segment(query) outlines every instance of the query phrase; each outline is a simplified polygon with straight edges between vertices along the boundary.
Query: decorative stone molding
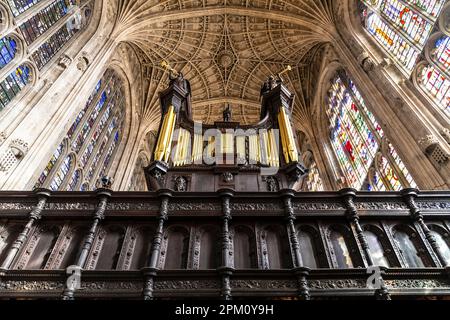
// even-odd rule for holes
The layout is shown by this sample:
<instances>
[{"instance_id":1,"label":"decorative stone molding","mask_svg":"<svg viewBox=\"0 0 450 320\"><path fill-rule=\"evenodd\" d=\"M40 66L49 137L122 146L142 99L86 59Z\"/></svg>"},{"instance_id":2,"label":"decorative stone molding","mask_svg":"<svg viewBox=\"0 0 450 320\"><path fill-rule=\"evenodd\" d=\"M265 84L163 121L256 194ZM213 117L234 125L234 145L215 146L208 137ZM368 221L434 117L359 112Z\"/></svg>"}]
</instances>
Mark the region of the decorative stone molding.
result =
<instances>
[{"instance_id":1,"label":"decorative stone molding","mask_svg":"<svg viewBox=\"0 0 450 320\"><path fill-rule=\"evenodd\" d=\"M445 165L448 161L450 157L450 156L442 147L439 143L437 139L434 135L429 135L419 140L419 143L425 153L428 157L439 165L441 166Z\"/></svg>"},{"instance_id":2,"label":"decorative stone molding","mask_svg":"<svg viewBox=\"0 0 450 320\"><path fill-rule=\"evenodd\" d=\"M382 68L386 69L393 65L393 61L389 58L384 58L382 62L381 62L379 66Z\"/></svg>"},{"instance_id":3,"label":"decorative stone molding","mask_svg":"<svg viewBox=\"0 0 450 320\"><path fill-rule=\"evenodd\" d=\"M448 144L450 144L450 129L446 128L445 128L441 130L441 134L444 139L445 139Z\"/></svg>"},{"instance_id":4,"label":"decorative stone molding","mask_svg":"<svg viewBox=\"0 0 450 320\"><path fill-rule=\"evenodd\" d=\"M59 66L64 68L68 68L71 63L72 63L72 59L68 56L65 54L63 54L60 58L59 62L58 63Z\"/></svg>"},{"instance_id":5,"label":"decorative stone molding","mask_svg":"<svg viewBox=\"0 0 450 320\"><path fill-rule=\"evenodd\" d=\"M439 20L439 24L441 31L443 31L445 34L449 36L450 34L450 4L446 4L443 9L440 16Z\"/></svg>"},{"instance_id":6,"label":"decorative stone molding","mask_svg":"<svg viewBox=\"0 0 450 320\"><path fill-rule=\"evenodd\" d=\"M17 163L19 161L23 158L28 151L29 147L25 141L19 139L15 139L10 143L10 147L4 152L0 159L0 171L7 172L11 170Z\"/></svg>"},{"instance_id":7,"label":"decorative stone molding","mask_svg":"<svg viewBox=\"0 0 450 320\"><path fill-rule=\"evenodd\" d=\"M375 66L375 64L373 60L369 57L366 57L361 63L361 65L364 71L369 72L374 70Z\"/></svg>"},{"instance_id":8,"label":"decorative stone molding","mask_svg":"<svg viewBox=\"0 0 450 320\"><path fill-rule=\"evenodd\" d=\"M17 161L16 157L15 157L13 151L12 153L11 149L9 149L6 151L5 152L0 160L0 171L7 172L12 168Z\"/></svg>"},{"instance_id":9,"label":"decorative stone molding","mask_svg":"<svg viewBox=\"0 0 450 320\"><path fill-rule=\"evenodd\" d=\"M428 135L425 137L421 138L418 142L422 148L425 153L428 153L432 148L436 147L439 143L437 139L434 135Z\"/></svg>"},{"instance_id":10,"label":"decorative stone molding","mask_svg":"<svg viewBox=\"0 0 450 320\"><path fill-rule=\"evenodd\" d=\"M19 159L23 158L28 151L29 149L29 144L24 141L20 139L16 139L12 141L10 145L10 148L17 159Z\"/></svg>"},{"instance_id":11,"label":"decorative stone molding","mask_svg":"<svg viewBox=\"0 0 450 320\"><path fill-rule=\"evenodd\" d=\"M0 145L4 144L3 143L7 138L7 134L4 132L0 132Z\"/></svg>"},{"instance_id":12,"label":"decorative stone molding","mask_svg":"<svg viewBox=\"0 0 450 320\"><path fill-rule=\"evenodd\" d=\"M87 69L89 65L89 61L87 57L83 56L78 58L77 69L83 72L85 72Z\"/></svg>"}]
</instances>

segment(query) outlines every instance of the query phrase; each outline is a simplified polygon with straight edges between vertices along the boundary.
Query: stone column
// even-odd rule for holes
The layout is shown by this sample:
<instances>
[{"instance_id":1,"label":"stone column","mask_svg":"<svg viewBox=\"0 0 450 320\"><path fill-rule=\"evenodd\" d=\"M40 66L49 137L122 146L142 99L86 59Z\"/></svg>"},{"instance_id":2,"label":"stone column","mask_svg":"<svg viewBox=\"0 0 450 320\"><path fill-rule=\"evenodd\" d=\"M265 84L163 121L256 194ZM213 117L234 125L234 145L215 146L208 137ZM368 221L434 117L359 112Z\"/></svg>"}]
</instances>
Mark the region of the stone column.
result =
<instances>
[{"instance_id":1,"label":"stone column","mask_svg":"<svg viewBox=\"0 0 450 320\"><path fill-rule=\"evenodd\" d=\"M402 192L403 197L410 210L410 214L414 221L418 223L422 231L425 235L426 239L431 246L434 252L437 256L439 260L443 267L450 267L450 261L447 261L431 231L424 221L423 215L418 206L415 200L418 196L419 190L410 188L411 189L404 189Z\"/></svg>"},{"instance_id":2,"label":"stone column","mask_svg":"<svg viewBox=\"0 0 450 320\"><path fill-rule=\"evenodd\" d=\"M95 238L98 228L99 223L104 219L106 208L108 201L112 194L111 190L102 188L97 190L97 197L99 198L99 202L96 210L93 217L93 221L91 225L90 229L86 236L81 252L74 265L70 266L66 269L68 275L70 275L67 280L65 284L65 288L61 298L64 300L73 300L74 298L75 291L81 282L81 272L85 264ZM79 283L72 283L72 276L75 272L79 275L78 279L74 279Z\"/></svg>"},{"instance_id":3,"label":"stone column","mask_svg":"<svg viewBox=\"0 0 450 320\"><path fill-rule=\"evenodd\" d=\"M23 230L13 244L8 253L4 261L0 267L0 275L4 274L4 272L10 268L12 263L28 238L30 231L37 221L41 219L41 215L44 208L51 193L51 191L46 189L37 189L33 192L35 192L38 198L38 202L34 209L30 212L29 216L29 220Z\"/></svg>"},{"instance_id":4,"label":"stone column","mask_svg":"<svg viewBox=\"0 0 450 320\"><path fill-rule=\"evenodd\" d=\"M223 190L219 190L219 194L222 200L222 218L223 222L222 227L222 266L218 270L222 277L222 290L221 295L223 300L231 300L232 298L230 279L234 271L233 264L231 260L233 258L232 245L231 241L232 241L229 229L229 224L232 219L231 208L231 199L235 193L231 190L225 189Z\"/></svg>"},{"instance_id":5,"label":"stone column","mask_svg":"<svg viewBox=\"0 0 450 320\"><path fill-rule=\"evenodd\" d=\"M168 190L159 190L159 196L161 201L158 219L158 226L153 239L151 254L149 260L147 268L142 269L144 277L143 300L153 300L154 280L157 274L158 268L158 263L160 255L161 249L161 245L164 233L165 223L168 219L168 212L169 200L171 196L171 192Z\"/></svg>"}]
</instances>

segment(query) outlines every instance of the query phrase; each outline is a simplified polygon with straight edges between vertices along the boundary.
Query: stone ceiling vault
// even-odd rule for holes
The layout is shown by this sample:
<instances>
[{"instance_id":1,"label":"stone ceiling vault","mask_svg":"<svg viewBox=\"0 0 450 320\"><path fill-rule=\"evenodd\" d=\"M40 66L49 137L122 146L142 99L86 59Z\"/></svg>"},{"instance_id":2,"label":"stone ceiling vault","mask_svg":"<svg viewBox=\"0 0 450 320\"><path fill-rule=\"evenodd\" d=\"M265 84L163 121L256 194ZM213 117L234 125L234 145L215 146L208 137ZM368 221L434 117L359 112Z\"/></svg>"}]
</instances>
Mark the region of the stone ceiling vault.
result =
<instances>
[{"instance_id":1,"label":"stone ceiling vault","mask_svg":"<svg viewBox=\"0 0 450 320\"><path fill-rule=\"evenodd\" d=\"M306 104L301 80L305 65L305 57L332 38L332 33L334 29L331 0L258 0L254 1L232 0L172 0L166 1L116 0L118 12L114 36L119 42L127 44L139 58L143 81L143 101L140 113L144 120L154 121L154 115L159 109L157 93L167 84L167 77L159 67L160 60L167 60L190 80L193 94L194 118L209 123L220 119L224 108L227 103L231 105L233 110L233 120L248 124L256 122L259 118L259 105L260 87L266 77L279 71L289 64L295 68L285 79L290 88L296 95L296 112L301 115L301 109Z\"/></svg>"}]
</instances>

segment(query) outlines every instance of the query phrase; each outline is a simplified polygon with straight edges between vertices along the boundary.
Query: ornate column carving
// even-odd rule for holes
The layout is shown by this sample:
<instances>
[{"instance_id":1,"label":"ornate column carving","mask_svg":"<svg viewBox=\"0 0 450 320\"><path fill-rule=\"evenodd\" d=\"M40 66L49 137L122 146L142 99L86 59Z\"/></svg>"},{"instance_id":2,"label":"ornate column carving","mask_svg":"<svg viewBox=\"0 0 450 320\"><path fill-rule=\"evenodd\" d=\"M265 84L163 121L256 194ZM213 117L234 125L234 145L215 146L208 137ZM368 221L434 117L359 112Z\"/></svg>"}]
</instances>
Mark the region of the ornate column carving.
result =
<instances>
[{"instance_id":1,"label":"ornate column carving","mask_svg":"<svg viewBox=\"0 0 450 320\"><path fill-rule=\"evenodd\" d=\"M45 205L49 197L50 197L51 191L46 189L37 189L33 192L35 192L38 198L38 202L34 209L29 213L30 218L23 230L13 244L0 268L0 275L10 268L10 266L25 242L27 241L30 231L36 222L41 219L41 215Z\"/></svg>"},{"instance_id":2,"label":"ornate column carving","mask_svg":"<svg viewBox=\"0 0 450 320\"><path fill-rule=\"evenodd\" d=\"M300 246L297 235L294 222L296 219L292 203L292 198L294 195L294 191L290 190L286 190L282 192L284 204L285 214L285 219L290 245L291 256L293 257L293 267L295 268L303 266L303 263L300 251Z\"/></svg>"},{"instance_id":3,"label":"ornate column carving","mask_svg":"<svg viewBox=\"0 0 450 320\"><path fill-rule=\"evenodd\" d=\"M373 261L368 243L361 226L359 221L359 217L354 200L356 196L357 190L349 188L341 190L340 193L343 198L343 202L346 209L346 214L347 218L351 225L352 229L356 231L356 235L359 242L363 250L364 256L367 263L370 267L375 266ZM385 284L382 276L383 272L379 273L379 281L380 287L375 289L375 295L377 299L384 300L391 300L389 292Z\"/></svg>"},{"instance_id":4,"label":"ornate column carving","mask_svg":"<svg viewBox=\"0 0 450 320\"><path fill-rule=\"evenodd\" d=\"M169 200L171 196L171 192L167 190L160 189L159 194L161 201L158 219L158 225L153 239L152 248L148 265L147 267L143 269L144 280L143 297L144 300L153 300L154 282L154 277L156 277L158 269L158 264L164 232L165 223L168 219L168 212Z\"/></svg>"},{"instance_id":5,"label":"ornate column carving","mask_svg":"<svg viewBox=\"0 0 450 320\"><path fill-rule=\"evenodd\" d=\"M99 198L99 202L96 210L93 217L93 221L89 231L86 236L82 249L74 265L67 268L67 273L70 277L74 273L76 267L80 272L86 263L87 258L90 251L96 235L98 228L99 223L104 219L104 215L106 210L107 203L112 194L111 190L105 188L97 189L97 197ZM75 292L75 286L68 280L66 282L62 297L63 300L73 300ZM81 278L77 279L80 281Z\"/></svg>"},{"instance_id":6,"label":"ornate column carving","mask_svg":"<svg viewBox=\"0 0 450 320\"><path fill-rule=\"evenodd\" d=\"M231 236L229 228L229 224L232 219L231 208L230 202L234 194L232 190L225 189L223 190L219 190L220 197L222 198L222 218L223 222L222 227L222 266L218 270L222 277L222 290L221 295L223 300L231 300L232 298L230 279L234 271L232 259L234 255L233 254L233 247L231 241Z\"/></svg>"},{"instance_id":7,"label":"ornate column carving","mask_svg":"<svg viewBox=\"0 0 450 320\"><path fill-rule=\"evenodd\" d=\"M301 256L300 247L300 242L299 242L294 222L296 219L292 203L292 199L295 191L291 190L285 190L280 193L283 199L285 212L285 219L287 231L289 239L290 246L291 256L293 260L293 266L295 274L297 278L299 289L299 297L303 300L310 300L310 295L307 281L307 277L309 274L309 269L303 266L303 261Z\"/></svg>"},{"instance_id":8,"label":"ornate column carving","mask_svg":"<svg viewBox=\"0 0 450 320\"><path fill-rule=\"evenodd\" d=\"M445 255L441 251L437 242L431 231L424 221L423 215L418 206L415 200L418 196L419 190L415 189L404 189L402 192L403 197L410 210L411 218L417 223L421 230L424 234L426 239L431 246L434 252L437 256L442 266L446 267L450 267L450 261L446 261Z\"/></svg>"},{"instance_id":9,"label":"ornate column carving","mask_svg":"<svg viewBox=\"0 0 450 320\"><path fill-rule=\"evenodd\" d=\"M365 236L361 226L359 222L359 218L356 207L354 201L357 191L353 189L344 189L339 192L343 198L343 202L346 209L346 215L352 227L356 232L357 238L363 250L364 255L368 265L371 266L373 265L373 262L367 240Z\"/></svg>"}]
</instances>

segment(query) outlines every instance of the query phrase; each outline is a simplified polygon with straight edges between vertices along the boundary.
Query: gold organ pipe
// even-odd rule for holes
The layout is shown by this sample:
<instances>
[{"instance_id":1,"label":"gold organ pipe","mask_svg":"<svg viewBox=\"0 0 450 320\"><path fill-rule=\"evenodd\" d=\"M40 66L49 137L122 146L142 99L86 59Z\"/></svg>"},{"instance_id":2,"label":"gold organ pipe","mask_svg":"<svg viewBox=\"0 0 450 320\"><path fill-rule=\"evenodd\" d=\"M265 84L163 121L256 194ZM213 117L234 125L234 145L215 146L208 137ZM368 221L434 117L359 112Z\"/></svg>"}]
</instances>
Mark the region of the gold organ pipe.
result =
<instances>
[{"instance_id":1,"label":"gold organ pipe","mask_svg":"<svg viewBox=\"0 0 450 320\"><path fill-rule=\"evenodd\" d=\"M181 164L182 153L184 136L184 130L181 128L180 128L178 137L178 141L175 154L174 161L174 166L180 166Z\"/></svg>"},{"instance_id":2,"label":"gold organ pipe","mask_svg":"<svg viewBox=\"0 0 450 320\"><path fill-rule=\"evenodd\" d=\"M196 135L197 139L197 152L196 160L199 161L202 159L203 155L203 135L199 134Z\"/></svg>"},{"instance_id":3,"label":"gold organ pipe","mask_svg":"<svg viewBox=\"0 0 450 320\"><path fill-rule=\"evenodd\" d=\"M198 158L198 147L199 141L198 136L199 136L198 134L194 134L194 142L192 150L192 162L196 162Z\"/></svg>"},{"instance_id":4,"label":"gold organ pipe","mask_svg":"<svg viewBox=\"0 0 450 320\"><path fill-rule=\"evenodd\" d=\"M294 162L298 161L298 152L294 137L294 136L291 124L289 118L286 113L285 107L281 107L281 109L278 117L280 126L280 129L284 131L286 143L286 146L289 156L286 160L287 163Z\"/></svg>"},{"instance_id":5,"label":"gold organ pipe","mask_svg":"<svg viewBox=\"0 0 450 320\"><path fill-rule=\"evenodd\" d=\"M154 156L156 161L161 161L165 160L164 157L168 151L167 150L170 143L171 137L173 132L173 128L175 124L175 119L176 117L173 106L170 106L168 111L164 117L163 123L161 129L160 134Z\"/></svg>"},{"instance_id":6,"label":"gold organ pipe","mask_svg":"<svg viewBox=\"0 0 450 320\"><path fill-rule=\"evenodd\" d=\"M182 165L186 165L187 161L186 162L188 149L189 141L189 132L186 130L184 130L184 139L182 147Z\"/></svg>"},{"instance_id":7,"label":"gold organ pipe","mask_svg":"<svg viewBox=\"0 0 450 320\"><path fill-rule=\"evenodd\" d=\"M260 141L261 154L260 152L261 157L260 159L262 164L264 165L268 165L269 163L269 151L267 142L267 132L268 131L264 130L260 132Z\"/></svg>"},{"instance_id":8,"label":"gold organ pipe","mask_svg":"<svg viewBox=\"0 0 450 320\"><path fill-rule=\"evenodd\" d=\"M226 154L234 154L234 144L233 135L229 133L226 133L222 135L222 139L224 140L224 146L223 153Z\"/></svg>"},{"instance_id":9,"label":"gold organ pipe","mask_svg":"<svg viewBox=\"0 0 450 320\"><path fill-rule=\"evenodd\" d=\"M249 160L250 162L254 162L255 160L254 149L253 145L253 141L252 136L249 136Z\"/></svg>"},{"instance_id":10,"label":"gold organ pipe","mask_svg":"<svg viewBox=\"0 0 450 320\"><path fill-rule=\"evenodd\" d=\"M212 136L208 138L208 142L207 151L208 156L212 158L214 156L215 140L213 136Z\"/></svg>"},{"instance_id":11,"label":"gold organ pipe","mask_svg":"<svg viewBox=\"0 0 450 320\"><path fill-rule=\"evenodd\" d=\"M184 161L184 165L187 165L189 162L189 151L193 149L191 148L190 147L190 146L192 138L190 132L191 131L186 130L186 135L187 135L185 148Z\"/></svg>"},{"instance_id":12,"label":"gold organ pipe","mask_svg":"<svg viewBox=\"0 0 450 320\"><path fill-rule=\"evenodd\" d=\"M180 163L181 165L185 165L187 163L186 158L187 160L187 156L189 141L189 133L187 130L183 129L183 141L181 145L181 156Z\"/></svg>"},{"instance_id":13,"label":"gold organ pipe","mask_svg":"<svg viewBox=\"0 0 450 320\"><path fill-rule=\"evenodd\" d=\"M164 140L168 120L168 113L164 116L163 121L163 125L162 123L160 134L158 138L157 146L155 150L155 154L154 155L155 161L162 161L165 153Z\"/></svg>"},{"instance_id":14,"label":"gold organ pipe","mask_svg":"<svg viewBox=\"0 0 450 320\"><path fill-rule=\"evenodd\" d=\"M279 147L278 147L274 129L271 129L270 131L271 145L272 154L274 161L273 166L277 167L281 166L280 165Z\"/></svg>"},{"instance_id":15,"label":"gold organ pipe","mask_svg":"<svg viewBox=\"0 0 450 320\"><path fill-rule=\"evenodd\" d=\"M177 162L177 166L180 166L181 164L182 156L183 146L184 136L184 132L181 128L180 130L180 134L177 148L178 148Z\"/></svg>"},{"instance_id":16,"label":"gold organ pipe","mask_svg":"<svg viewBox=\"0 0 450 320\"><path fill-rule=\"evenodd\" d=\"M169 117L168 127L169 129L168 143L166 145L165 158L165 162L168 163L170 157L172 144L173 142L173 137L175 129L176 121L176 114L174 113L174 109L172 106L171 111L172 111L170 116Z\"/></svg>"},{"instance_id":17,"label":"gold organ pipe","mask_svg":"<svg viewBox=\"0 0 450 320\"><path fill-rule=\"evenodd\" d=\"M287 144L287 140L285 131L280 124L280 132L282 147L284 156L287 163L289 163L289 154ZM281 124L280 120L279 121Z\"/></svg>"},{"instance_id":18,"label":"gold organ pipe","mask_svg":"<svg viewBox=\"0 0 450 320\"><path fill-rule=\"evenodd\" d=\"M239 161L241 160L245 160L246 158L245 141L245 136L237 136L236 139L237 157Z\"/></svg>"},{"instance_id":19,"label":"gold organ pipe","mask_svg":"<svg viewBox=\"0 0 450 320\"><path fill-rule=\"evenodd\" d=\"M225 154L227 150L227 145L226 134L222 133L221 134L221 149L222 147L221 152L223 154Z\"/></svg>"}]
</instances>

